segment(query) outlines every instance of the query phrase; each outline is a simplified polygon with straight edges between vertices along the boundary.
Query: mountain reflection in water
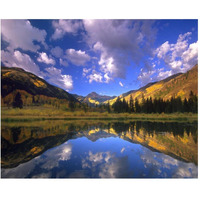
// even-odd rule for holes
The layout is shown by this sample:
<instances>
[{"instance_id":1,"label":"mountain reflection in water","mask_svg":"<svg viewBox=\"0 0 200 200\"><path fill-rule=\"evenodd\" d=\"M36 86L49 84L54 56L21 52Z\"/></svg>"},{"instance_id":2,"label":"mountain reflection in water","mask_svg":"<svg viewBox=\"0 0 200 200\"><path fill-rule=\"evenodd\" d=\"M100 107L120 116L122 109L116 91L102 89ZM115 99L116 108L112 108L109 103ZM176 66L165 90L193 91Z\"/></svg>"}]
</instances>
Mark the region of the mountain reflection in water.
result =
<instances>
[{"instance_id":1,"label":"mountain reflection in water","mask_svg":"<svg viewBox=\"0 0 200 200\"><path fill-rule=\"evenodd\" d=\"M25 177L40 178L83 178L129 178L133 177L137 178L182 177L191 177L198 178L197 165L198 161L197 138L197 122L188 123L168 122L133 121L129 122L117 121L110 122L106 121L40 121L36 122L20 122L22 123L6 122L2 122L1 137L1 167L2 165L1 174L2 178L21 178Z\"/></svg>"}]
</instances>

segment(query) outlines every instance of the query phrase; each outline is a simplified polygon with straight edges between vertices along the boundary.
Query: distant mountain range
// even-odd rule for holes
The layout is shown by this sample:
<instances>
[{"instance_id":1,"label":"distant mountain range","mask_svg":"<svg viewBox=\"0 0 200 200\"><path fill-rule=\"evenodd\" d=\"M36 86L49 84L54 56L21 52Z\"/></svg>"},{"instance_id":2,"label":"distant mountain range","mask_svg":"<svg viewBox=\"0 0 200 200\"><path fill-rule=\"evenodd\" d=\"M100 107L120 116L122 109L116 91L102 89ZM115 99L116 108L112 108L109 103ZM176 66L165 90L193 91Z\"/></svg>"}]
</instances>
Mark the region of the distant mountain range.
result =
<instances>
[{"instance_id":1,"label":"distant mountain range","mask_svg":"<svg viewBox=\"0 0 200 200\"><path fill-rule=\"evenodd\" d=\"M73 94L74 97L82 103L86 103L90 105L90 106L97 105L98 105L106 101L116 98L116 96L110 96L104 95L100 95L95 92L93 92L89 93L87 96L83 97L85 96L80 96L76 94Z\"/></svg>"},{"instance_id":2,"label":"distant mountain range","mask_svg":"<svg viewBox=\"0 0 200 200\"><path fill-rule=\"evenodd\" d=\"M89 93L86 97L75 94L70 94L62 89L54 86L48 83L44 80L31 73L19 68L15 68L1 67L1 91L2 105L12 105L13 98L18 91L22 95L23 101L27 105L32 103L33 96L41 101L45 101L64 100L68 102L70 101L82 103L86 103L91 106L97 105L110 103L111 105L117 100L117 96L112 96L100 95L95 92ZM161 98L165 100L175 97L179 96L183 99L188 98L191 90L194 94L198 95L198 65L195 65L192 69L185 73L179 73L171 76L163 80L156 82L149 83L145 86L140 88L137 90L131 90L118 96L121 99L125 98L124 99L129 102L131 95L133 99L137 98L141 102L142 97L147 98L152 97L152 99Z\"/></svg>"}]
</instances>

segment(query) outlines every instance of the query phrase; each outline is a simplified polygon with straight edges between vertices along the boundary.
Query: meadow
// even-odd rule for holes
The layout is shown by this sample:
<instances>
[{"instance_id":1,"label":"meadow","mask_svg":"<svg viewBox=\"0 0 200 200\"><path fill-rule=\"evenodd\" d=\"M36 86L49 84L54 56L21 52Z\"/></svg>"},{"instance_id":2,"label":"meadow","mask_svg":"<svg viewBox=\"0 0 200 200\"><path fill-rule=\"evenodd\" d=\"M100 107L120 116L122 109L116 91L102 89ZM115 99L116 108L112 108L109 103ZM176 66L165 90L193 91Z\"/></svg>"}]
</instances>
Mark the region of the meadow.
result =
<instances>
[{"instance_id":1,"label":"meadow","mask_svg":"<svg viewBox=\"0 0 200 200\"><path fill-rule=\"evenodd\" d=\"M1 117L3 121L13 121L18 120L29 121L34 120L53 119L51 120L58 119L66 119L70 120L75 119L98 119L113 120L118 119L124 120L129 119L150 120L167 120L171 121L172 120L193 121L197 121L198 119L198 114L196 113L170 113L168 114L164 113L158 114L160 113L153 113L149 114L143 113L108 113L107 111L101 112L97 112L91 111L87 112L81 111L67 111L60 109L56 109L51 107L45 106L34 106L32 107L24 107L23 109L15 108L10 108L2 107L1 112Z\"/></svg>"}]
</instances>

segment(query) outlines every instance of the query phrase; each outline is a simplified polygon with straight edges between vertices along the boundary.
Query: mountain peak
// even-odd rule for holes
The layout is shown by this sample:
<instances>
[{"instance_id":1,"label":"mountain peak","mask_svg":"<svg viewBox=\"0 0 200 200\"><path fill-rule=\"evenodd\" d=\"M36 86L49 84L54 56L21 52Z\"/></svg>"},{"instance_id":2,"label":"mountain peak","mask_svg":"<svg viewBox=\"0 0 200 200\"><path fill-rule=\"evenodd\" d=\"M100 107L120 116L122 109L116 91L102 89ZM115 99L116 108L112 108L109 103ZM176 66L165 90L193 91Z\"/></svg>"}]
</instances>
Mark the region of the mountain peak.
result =
<instances>
[{"instance_id":1,"label":"mountain peak","mask_svg":"<svg viewBox=\"0 0 200 200\"><path fill-rule=\"evenodd\" d=\"M92 92L87 95L99 95L95 92Z\"/></svg>"},{"instance_id":2,"label":"mountain peak","mask_svg":"<svg viewBox=\"0 0 200 200\"><path fill-rule=\"evenodd\" d=\"M100 95L95 92L93 92L89 93L86 97L91 98L96 98L100 96Z\"/></svg>"}]
</instances>

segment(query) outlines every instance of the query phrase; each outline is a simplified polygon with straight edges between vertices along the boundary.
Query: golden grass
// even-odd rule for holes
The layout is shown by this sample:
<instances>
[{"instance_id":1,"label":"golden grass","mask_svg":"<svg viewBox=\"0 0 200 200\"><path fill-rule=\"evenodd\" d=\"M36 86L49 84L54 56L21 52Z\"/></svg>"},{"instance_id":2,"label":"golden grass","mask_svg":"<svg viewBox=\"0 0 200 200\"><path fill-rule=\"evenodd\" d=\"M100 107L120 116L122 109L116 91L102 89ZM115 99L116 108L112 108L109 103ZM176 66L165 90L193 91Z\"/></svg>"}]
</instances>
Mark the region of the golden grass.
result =
<instances>
[{"instance_id":1,"label":"golden grass","mask_svg":"<svg viewBox=\"0 0 200 200\"><path fill-rule=\"evenodd\" d=\"M11 109L3 108L1 111L1 117L3 120L16 119L48 119L132 119L153 120L191 120L196 121L198 120L198 116L197 114L189 113L180 113L164 114L166 113L159 114L153 113L155 114L135 113L114 113L102 112L104 113L96 112L92 112L76 111L74 112L66 111L59 109L55 109L51 107L44 107L40 106L42 107L29 107L21 109Z\"/></svg>"}]
</instances>

